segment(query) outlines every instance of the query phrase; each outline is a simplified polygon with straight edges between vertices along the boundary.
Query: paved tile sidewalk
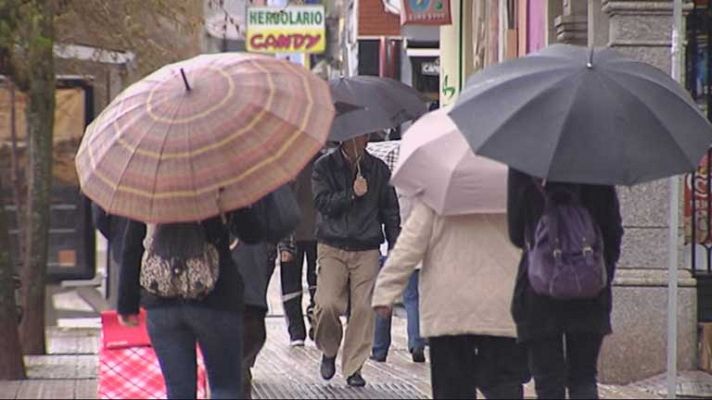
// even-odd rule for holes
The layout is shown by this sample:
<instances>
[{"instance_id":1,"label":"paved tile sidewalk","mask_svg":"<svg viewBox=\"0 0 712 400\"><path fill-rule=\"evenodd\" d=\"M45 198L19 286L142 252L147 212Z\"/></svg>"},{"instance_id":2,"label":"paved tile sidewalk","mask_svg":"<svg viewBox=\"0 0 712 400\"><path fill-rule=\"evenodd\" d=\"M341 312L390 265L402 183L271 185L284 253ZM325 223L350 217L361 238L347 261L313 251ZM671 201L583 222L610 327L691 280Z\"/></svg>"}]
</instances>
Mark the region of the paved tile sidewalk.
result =
<instances>
[{"instance_id":1,"label":"paved tile sidewalk","mask_svg":"<svg viewBox=\"0 0 712 400\"><path fill-rule=\"evenodd\" d=\"M291 348L288 344L288 337L280 303L278 268L271 282L269 293L270 313L267 319L268 341L258 358L254 371L255 387L254 393L257 398L430 398L429 364L416 364L412 362L406 346L405 319L397 315L393 322L393 344L386 364L368 360L362 372L369 385L361 389L349 388L339 371L331 381L323 381L319 375L320 354L311 340L302 348ZM99 330L89 328L73 329L53 327L49 329L49 355L27 357L29 380L0 382L0 399L29 398L52 399L73 399L96 398L98 361L98 348ZM663 375L627 386L600 385L600 394L603 399L663 398L665 393L665 380ZM699 371L682 372L677 392L683 396L712 397L712 376ZM532 382L526 386L525 393L528 398L535 398ZM86 320L86 315L77 315Z\"/></svg>"}]
</instances>

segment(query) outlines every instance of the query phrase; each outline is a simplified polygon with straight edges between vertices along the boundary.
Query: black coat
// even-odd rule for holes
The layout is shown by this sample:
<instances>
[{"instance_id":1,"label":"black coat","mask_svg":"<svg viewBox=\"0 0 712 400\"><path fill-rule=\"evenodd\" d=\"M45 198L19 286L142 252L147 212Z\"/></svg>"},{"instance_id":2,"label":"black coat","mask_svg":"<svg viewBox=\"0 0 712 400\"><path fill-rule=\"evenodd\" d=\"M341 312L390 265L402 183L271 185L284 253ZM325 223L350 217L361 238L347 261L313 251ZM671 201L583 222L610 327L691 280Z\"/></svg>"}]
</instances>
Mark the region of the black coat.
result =
<instances>
[{"instance_id":1,"label":"black coat","mask_svg":"<svg viewBox=\"0 0 712 400\"><path fill-rule=\"evenodd\" d=\"M109 249L109 253L114 262L120 264L123 250L123 237L129 219L115 215L109 214L97 204L92 202L91 207L93 224L108 241Z\"/></svg>"},{"instance_id":2,"label":"black coat","mask_svg":"<svg viewBox=\"0 0 712 400\"><path fill-rule=\"evenodd\" d=\"M124 246L119 282L118 313L123 315L138 314L139 304L146 308L173 306L184 304L193 304L221 310L234 311L242 309L243 303L243 281L233 260L229 245L230 240L228 228L218 216L201 222L205 230L207 240L217 248L219 255L219 276L214 289L203 300L188 300L161 298L151 294L141 288L140 283L140 274L142 258L145 250L143 244L146 233L146 225L142 222L129 220L123 240ZM264 233L260 230L258 221L250 209L240 209L229 214L231 222L230 229L233 234L247 243L256 243L263 240Z\"/></svg>"},{"instance_id":3,"label":"black coat","mask_svg":"<svg viewBox=\"0 0 712 400\"><path fill-rule=\"evenodd\" d=\"M395 190L390 184L390 171L385 162L365 152L360 164L362 175L367 180L368 191L363 197L354 196L353 188L356 172L338 148L316 160L312 177L312 186L315 207L318 212L316 237L319 242L348 251L361 251L378 249L384 239L384 229L389 248L392 248L400 231L400 215L398 202Z\"/></svg>"},{"instance_id":4,"label":"black coat","mask_svg":"<svg viewBox=\"0 0 712 400\"><path fill-rule=\"evenodd\" d=\"M267 294L269 283L275 269L276 249L276 245L267 242L263 242L255 244L249 244L240 242L232 251L232 256L244 283L244 305L268 311Z\"/></svg>"},{"instance_id":5,"label":"black coat","mask_svg":"<svg viewBox=\"0 0 712 400\"><path fill-rule=\"evenodd\" d=\"M548 337L566 332L607 334L611 332L610 314L612 305L611 286L615 271L615 266L619 258L623 231L618 198L614 186L588 185L581 185L581 200L601 229L604 245L604 254L608 275L608 286L597 298L589 300L555 300L546 296L537 295L530 286L527 274L527 254L524 250L519 266L512 304L512 314L517 327L519 341L523 342ZM517 247L524 249L526 238L534 237L534 231L544 208L544 198L531 176L510 168L508 180L508 201L507 208L510 239ZM557 183L548 183L546 187L552 187Z\"/></svg>"}]
</instances>

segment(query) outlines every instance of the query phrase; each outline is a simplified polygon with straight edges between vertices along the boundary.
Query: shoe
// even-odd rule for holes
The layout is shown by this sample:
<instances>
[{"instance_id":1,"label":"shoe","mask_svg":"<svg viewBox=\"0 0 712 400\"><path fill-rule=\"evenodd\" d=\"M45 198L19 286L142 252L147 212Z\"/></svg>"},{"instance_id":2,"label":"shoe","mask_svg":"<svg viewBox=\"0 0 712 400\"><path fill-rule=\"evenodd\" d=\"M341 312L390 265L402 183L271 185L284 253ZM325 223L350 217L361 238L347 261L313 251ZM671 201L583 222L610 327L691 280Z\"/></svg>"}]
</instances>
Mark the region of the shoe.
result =
<instances>
[{"instance_id":1,"label":"shoe","mask_svg":"<svg viewBox=\"0 0 712 400\"><path fill-rule=\"evenodd\" d=\"M374 361L379 362L386 362L386 356L377 356L373 354L369 357L369 358Z\"/></svg>"},{"instance_id":2,"label":"shoe","mask_svg":"<svg viewBox=\"0 0 712 400\"><path fill-rule=\"evenodd\" d=\"M424 349L420 348L416 349L414 349L411 353L413 362L418 363L422 363L426 361L424 353Z\"/></svg>"},{"instance_id":3,"label":"shoe","mask_svg":"<svg viewBox=\"0 0 712 400\"><path fill-rule=\"evenodd\" d=\"M358 371L353 374L347 378L347 384L352 387L364 387L366 384L366 382L361 375L360 371Z\"/></svg>"},{"instance_id":4,"label":"shoe","mask_svg":"<svg viewBox=\"0 0 712 400\"><path fill-rule=\"evenodd\" d=\"M305 341L302 339L294 339L296 340L291 340L289 345L291 346L289 347L304 347L305 345Z\"/></svg>"},{"instance_id":5,"label":"shoe","mask_svg":"<svg viewBox=\"0 0 712 400\"><path fill-rule=\"evenodd\" d=\"M321 363L320 370L322 378L326 380L330 380L334 376L336 371L335 364L336 356L332 357L328 357L323 355Z\"/></svg>"}]
</instances>

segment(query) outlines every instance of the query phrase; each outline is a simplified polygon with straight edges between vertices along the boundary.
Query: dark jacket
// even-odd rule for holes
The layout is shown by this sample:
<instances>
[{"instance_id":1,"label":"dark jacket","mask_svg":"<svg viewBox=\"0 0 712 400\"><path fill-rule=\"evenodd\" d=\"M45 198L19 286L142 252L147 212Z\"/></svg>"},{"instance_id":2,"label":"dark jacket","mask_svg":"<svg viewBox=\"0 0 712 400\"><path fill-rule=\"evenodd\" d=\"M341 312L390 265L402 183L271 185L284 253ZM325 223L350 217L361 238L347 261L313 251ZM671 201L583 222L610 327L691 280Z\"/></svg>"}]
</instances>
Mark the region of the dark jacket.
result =
<instances>
[{"instance_id":1,"label":"dark jacket","mask_svg":"<svg viewBox=\"0 0 712 400\"><path fill-rule=\"evenodd\" d=\"M244 305L257 308L268 311L267 292L270 280L274 271L276 255L276 245L267 242L263 242L255 244L249 244L241 242L232 250L232 257L237 266L244 285Z\"/></svg>"},{"instance_id":2,"label":"dark jacket","mask_svg":"<svg viewBox=\"0 0 712 400\"><path fill-rule=\"evenodd\" d=\"M389 184L390 172L386 164L381 160L365 152L360 162L362 174L368 185L368 191L363 197L356 197L353 190L356 171L344 157L339 147L316 160L312 177L312 186L315 206L318 212L316 237L319 242L341 249L350 251L377 250L384 239L384 229L389 248L393 247L400 231L399 205L394 188Z\"/></svg>"},{"instance_id":3,"label":"dark jacket","mask_svg":"<svg viewBox=\"0 0 712 400\"><path fill-rule=\"evenodd\" d=\"M316 213L312 191L312 183L311 181L315 159L307 164L297 177L292 187L300 207L302 216L301 222L297 227L294 234L295 241L315 241L315 231Z\"/></svg>"},{"instance_id":4,"label":"dark jacket","mask_svg":"<svg viewBox=\"0 0 712 400\"><path fill-rule=\"evenodd\" d=\"M595 299L561 301L538 295L530 287L527 272L527 254L524 250L520 264L512 304L512 314L517 327L519 340L524 342L568 332L607 334L611 332L610 314L612 305L611 286L615 271L615 266L619 258L623 231L618 198L614 186L588 185L581 185L581 200L601 229L604 245L604 255L609 279L607 288ZM507 208L510 239L519 248L525 249L527 238L533 237L535 228L544 208L544 198L531 176L510 168L508 180L508 203ZM551 188L558 184L549 182L546 187Z\"/></svg>"},{"instance_id":5,"label":"dark jacket","mask_svg":"<svg viewBox=\"0 0 712 400\"><path fill-rule=\"evenodd\" d=\"M278 244L278 251L287 251L295 255L297 251L297 242L312 242L316 240L315 233L316 213L312 190L312 178L314 162L319 158L320 154L317 154L303 169L291 184L291 187L295 195L301 211L301 219L299 224L293 233L287 237L282 239Z\"/></svg>"},{"instance_id":6,"label":"dark jacket","mask_svg":"<svg viewBox=\"0 0 712 400\"><path fill-rule=\"evenodd\" d=\"M168 299L155 296L141 289L140 282L140 273L142 257L144 252L143 240L146 234L146 225L141 222L129 220L123 240L124 245L119 282L118 312L123 315L137 314L139 309L139 303L146 308L173 306L184 304L192 304L210 307L216 309L232 311L241 310L243 303L243 283L233 260L229 246L228 227L224 225L219 217L215 217L202 222L207 238L218 249L220 262L218 279L214 289L207 297L201 300L190 301L178 299ZM230 214L230 229L235 236L248 243L255 243L261 241L264 233L254 227L260 226L250 209L240 209Z\"/></svg>"},{"instance_id":7,"label":"dark jacket","mask_svg":"<svg viewBox=\"0 0 712 400\"><path fill-rule=\"evenodd\" d=\"M123 250L123 238L124 232L128 223L128 219L120 216L109 214L97 204L93 202L91 203L92 219L95 228L107 239L109 247L109 254L115 263L120 263Z\"/></svg>"}]
</instances>

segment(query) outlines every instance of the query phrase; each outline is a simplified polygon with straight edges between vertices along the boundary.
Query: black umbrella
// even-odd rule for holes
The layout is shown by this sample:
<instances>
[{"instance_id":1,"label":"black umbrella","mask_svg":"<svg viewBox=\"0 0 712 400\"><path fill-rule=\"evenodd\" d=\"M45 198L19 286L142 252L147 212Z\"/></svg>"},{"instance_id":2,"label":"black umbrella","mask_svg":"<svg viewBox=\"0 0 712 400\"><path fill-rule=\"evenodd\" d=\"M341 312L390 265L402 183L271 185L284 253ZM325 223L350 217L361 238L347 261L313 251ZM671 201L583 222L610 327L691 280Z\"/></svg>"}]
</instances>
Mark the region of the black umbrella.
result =
<instances>
[{"instance_id":1,"label":"black umbrella","mask_svg":"<svg viewBox=\"0 0 712 400\"><path fill-rule=\"evenodd\" d=\"M497 160L526 173L554 181L599 184L617 184L630 185L692 171L712 142L712 127L684 89L666 74L651 65L629 59L609 48L595 49L556 44L531 55L493 66L471 77L450 114L476 153Z\"/></svg>"},{"instance_id":2,"label":"black umbrella","mask_svg":"<svg viewBox=\"0 0 712 400\"><path fill-rule=\"evenodd\" d=\"M356 105L360 108L338 113L333 122L329 139L333 141L343 141L367 133L379 131L397 126L403 123L417 118L427 112L427 106L421 94L411 87L393 79L370 76L356 76L352 77L343 77L330 80L331 93L335 103L340 103Z\"/></svg>"}]
</instances>

